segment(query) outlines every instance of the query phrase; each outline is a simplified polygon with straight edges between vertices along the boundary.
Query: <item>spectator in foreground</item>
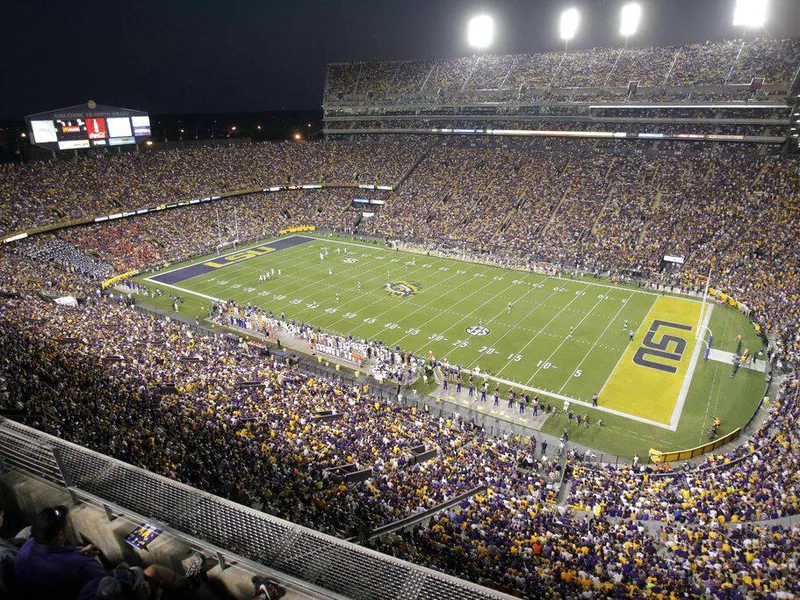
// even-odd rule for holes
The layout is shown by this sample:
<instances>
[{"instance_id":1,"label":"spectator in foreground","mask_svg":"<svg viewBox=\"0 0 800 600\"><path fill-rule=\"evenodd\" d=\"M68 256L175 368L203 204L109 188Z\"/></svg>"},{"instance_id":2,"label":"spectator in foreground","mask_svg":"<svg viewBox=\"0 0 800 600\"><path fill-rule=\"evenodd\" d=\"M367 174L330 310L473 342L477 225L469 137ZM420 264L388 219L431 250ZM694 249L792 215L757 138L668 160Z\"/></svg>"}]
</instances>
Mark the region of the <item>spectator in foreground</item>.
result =
<instances>
[{"instance_id":1,"label":"spectator in foreground","mask_svg":"<svg viewBox=\"0 0 800 600\"><path fill-rule=\"evenodd\" d=\"M68 544L71 520L66 506L47 507L37 515L33 522L31 530L32 537L22 546L17 555L15 569L17 591L20 596L35 598L75 598L83 586L94 578L107 576L107 572L97 559L92 544L81 548Z\"/></svg>"}]
</instances>

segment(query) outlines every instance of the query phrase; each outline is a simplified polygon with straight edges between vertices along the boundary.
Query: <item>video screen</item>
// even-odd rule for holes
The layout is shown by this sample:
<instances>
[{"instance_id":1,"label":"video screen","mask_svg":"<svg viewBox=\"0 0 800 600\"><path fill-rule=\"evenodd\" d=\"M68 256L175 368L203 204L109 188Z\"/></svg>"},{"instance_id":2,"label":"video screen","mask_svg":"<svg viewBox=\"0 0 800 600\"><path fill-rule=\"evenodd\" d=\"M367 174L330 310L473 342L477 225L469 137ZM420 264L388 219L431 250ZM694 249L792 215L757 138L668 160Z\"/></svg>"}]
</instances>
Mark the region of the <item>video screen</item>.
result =
<instances>
[{"instance_id":1,"label":"video screen","mask_svg":"<svg viewBox=\"0 0 800 600\"><path fill-rule=\"evenodd\" d=\"M57 134L53 121L46 120L48 121L31 121L32 134L34 142L38 144L50 143L54 143L58 141Z\"/></svg>"},{"instance_id":2,"label":"video screen","mask_svg":"<svg viewBox=\"0 0 800 600\"><path fill-rule=\"evenodd\" d=\"M59 142L66 141L86 140L86 124L84 120L80 118L75 119L63 120L55 120L57 135Z\"/></svg>"},{"instance_id":3,"label":"video screen","mask_svg":"<svg viewBox=\"0 0 800 600\"><path fill-rule=\"evenodd\" d=\"M149 118L148 116L133 116L131 118L133 129L134 136L141 137L151 136L151 130Z\"/></svg>"},{"instance_id":4,"label":"video screen","mask_svg":"<svg viewBox=\"0 0 800 600\"><path fill-rule=\"evenodd\" d=\"M131 128L130 121L128 117L107 118L108 132L109 136L113 138L120 138L129 137L133 135Z\"/></svg>"}]
</instances>

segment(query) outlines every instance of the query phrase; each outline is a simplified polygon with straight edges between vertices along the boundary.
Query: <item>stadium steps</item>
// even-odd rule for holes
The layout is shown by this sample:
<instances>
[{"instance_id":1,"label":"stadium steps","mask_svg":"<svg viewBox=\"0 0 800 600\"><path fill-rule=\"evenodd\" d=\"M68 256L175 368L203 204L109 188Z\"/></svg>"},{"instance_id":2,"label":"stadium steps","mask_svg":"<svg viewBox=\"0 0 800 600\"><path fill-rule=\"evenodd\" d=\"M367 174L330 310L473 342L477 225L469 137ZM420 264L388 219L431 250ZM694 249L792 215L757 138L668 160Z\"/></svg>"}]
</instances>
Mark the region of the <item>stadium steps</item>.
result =
<instances>
[{"instance_id":1,"label":"stadium steps","mask_svg":"<svg viewBox=\"0 0 800 600\"><path fill-rule=\"evenodd\" d=\"M646 223L642 226L637 239L636 248L637 253L641 247L644 238L647 230ZM651 214L659 206L661 202L662 194L661 190L658 190L652 203L651 208Z\"/></svg>"},{"instance_id":2,"label":"stadium steps","mask_svg":"<svg viewBox=\"0 0 800 600\"><path fill-rule=\"evenodd\" d=\"M609 180L609 176L611 173L613 169L617 161L618 163L618 158L614 157L609 163L604 175L603 179L604 181L608 181Z\"/></svg>"},{"instance_id":3,"label":"stadium steps","mask_svg":"<svg viewBox=\"0 0 800 600\"><path fill-rule=\"evenodd\" d=\"M603 203L599 211L598 209L597 214L588 232L589 233L594 235L596 232L596 228L601 216L603 215L605 211L608 206L613 195L613 190L609 190ZM582 240L584 236L582 234L581 238Z\"/></svg>"},{"instance_id":4,"label":"stadium steps","mask_svg":"<svg viewBox=\"0 0 800 600\"><path fill-rule=\"evenodd\" d=\"M428 146L426 149L419 157L395 184L395 194L411 175L418 167L430 154L432 150L432 146Z\"/></svg>"},{"instance_id":5,"label":"stadium steps","mask_svg":"<svg viewBox=\"0 0 800 600\"><path fill-rule=\"evenodd\" d=\"M550 214L544 226L542 227L541 232L546 231L554 221L556 216L569 193L571 189L567 188L564 192L556 205ZM565 171L569 167L565 167Z\"/></svg>"}]
</instances>

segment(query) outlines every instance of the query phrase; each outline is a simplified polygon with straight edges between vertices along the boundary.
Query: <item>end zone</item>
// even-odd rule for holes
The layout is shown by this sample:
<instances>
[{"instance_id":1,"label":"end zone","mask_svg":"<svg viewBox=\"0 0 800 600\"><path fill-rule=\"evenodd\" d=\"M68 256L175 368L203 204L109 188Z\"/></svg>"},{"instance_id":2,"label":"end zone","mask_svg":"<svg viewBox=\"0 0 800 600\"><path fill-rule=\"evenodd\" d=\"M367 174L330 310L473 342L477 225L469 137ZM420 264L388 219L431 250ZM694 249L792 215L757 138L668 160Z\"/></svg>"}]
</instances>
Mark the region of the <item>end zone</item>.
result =
<instances>
[{"instance_id":1,"label":"end zone","mask_svg":"<svg viewBox=\"0 0 800 600\"><path fill-rule=\"evenodd\" d=\"M239 263L277 251L286 249L316 240L310 237L293 235L266 243L256 245L246 249L211 258L200 262L161 273L153 277L147 278L148 281L164 284L177 284L192 278L200 276L230 265Z\"/></svg>"},{"instance_id":2,"label":"end zone","mask_svg":"<svg viewBox=\"0 0 800 600\"><path fill-rule=\"evenodd\" d=\"M603 406L659 423L672 430L676 429L688 392L697 361L700 347L696 339L696 330L702 304L675 297L662 296L656 300L619 362L602 389L600 395ZM705 325L711 314L710 306L705 316Z\"/></svg>"}]
</instances>

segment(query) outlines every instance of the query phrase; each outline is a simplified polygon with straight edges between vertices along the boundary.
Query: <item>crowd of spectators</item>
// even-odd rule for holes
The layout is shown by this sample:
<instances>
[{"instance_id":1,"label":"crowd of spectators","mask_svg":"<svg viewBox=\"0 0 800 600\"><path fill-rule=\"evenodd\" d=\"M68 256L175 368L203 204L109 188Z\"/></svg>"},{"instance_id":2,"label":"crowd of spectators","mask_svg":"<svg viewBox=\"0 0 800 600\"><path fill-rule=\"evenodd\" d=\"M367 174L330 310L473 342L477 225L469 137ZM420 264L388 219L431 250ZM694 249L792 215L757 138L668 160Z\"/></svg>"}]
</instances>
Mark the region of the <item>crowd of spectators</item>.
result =
<instances>
[{"instance_id":1,"label":"crowd of spectators","mask_svg":"<svg viewBox=\"0 0 800 600\"><path fill-rule=\"evenodd\" d=\"M486 54L436 61L351 63L336 63L329 66L326 85L326 102L331 105L356 101L374 104L397 100L403 96L421 96L458 97L486 90L506 90L513 93L523 88L594 88L625 87L633 80L646 87L675 86L718 86L726 84L749 84L753 78L763 78L765 83L789 85L800 56L800 40L762 38L663 47L596 48L589 50L572 50L537 54L499 55Z\"/></svg>"},{"instance_id":2,"label":"crowd of spectators","mask_svg":"<svg viewBox=\"0 0 800 600\"><path fill-rule=\"evenodd\" d=\"M179 325L146 316L125 305L91 301L78 310L24 297L3 302L2 344L17 348L15 355L4 355L2 369L9 394L5 404L48 416L42 427L51 433L181 481L334 535L353 535L431 507L479 485L504 479L506 466L514 463L529 448L529 440L500 441L462 420L435 419L370 394L368 390L308 376L275 360L265 362L258 350L223 337L202 337ZM329 470L349 464L373 470L371 480L353 487L336 482ZM533 470L518 477L517 484L545 496L552 482ZM417 465L410 449L422 445L437 456ZM313 419L322 410L343 415L339 420L324 422ZM26 323L37 323L35 328L21 327Z\"/></svg>"},{"instance_id":3,"label":"crowd of spectators","mask_svg":"<svg viewBox=\"0 0 800 600\"><path fill-rule=\"evenodd\" d=\"M798 386L791 377L771 403L768 419L744 445L688 469L657 473L643 466L574 468L568 504L589 516L580 519L555 506L560 465L528 439L497 440L462 419L441 419L373 395L369 389L311 376L225 336L203 337L183 326L144 315L124 305L95 300L98 281L113 272L151 268L299 225L372 233L445 253L489 256L503 264L533 268L544 263L558 268L657 276L664 253L686 257L686 269L677 275L679 284L698 287L697 275L714 269L714 284L747 304L791 366L800 358L800 255L797 211L798 163L785 157L707 150L678 155L611 152L586 144L557 141L452 142L424 147L398 138L382 152L376 143L357 142L345 167L318 167L349 153L349 140L303 153L321 160L304 172L346 179L347 167L372 164L400 187L393 192L329 189L254 194L67 230L8 245L0 250L0 291L24 294L0 300L0 344L17 351L0 355L4 406L46 416L40 424L46 431L164 475L334 535L359 535L485 485L483 490L414 529L376 541L379 549L520 595L643 594L774 594L798 584L793 576L800 537L796 530L742 524L798 514ZM273 319L265 322L334 351L354 349L307 325ZM357 225L358 213L350 205L355 193L387 199L376 218ZM87 295L81 308L56 306L30 294L41 291ZM342 464L373 470L367 482L344 485L331 473ZM269 171L296 180L294 145L276 145L294 158L276 158ZM408 366L397 350L382 349L378 357L388 377ZM77 182L98 161L127 162L127 157L70 162ZM437 452L433 459L417 464L410 449L422 445ZM179 153L166 154L178 173L195 167L196 150L182 168ZM215 180L243 187L242 173L231 171ZM30 214L47 205L47 193L25 207ZM315 418L323 412L342 416L326 422ZM645 521L667 522L656 534ZM249 317L229 310L221 318Z\"/></svg>"},{"instance_id":4,"label":"crowd of spectators","mask_svg":"<svg viewBox=\"0 0 800 600\"><path fill-rule=\"evenodd\" d=\"M120 155L110 154L68 161L30 163L23 165L10 164L0 166L0 233L4 234L36 226L115 213L127 209L142 209L182 200L206 197L230 191L287 184L376 184L393 186L411 167L424 150L424 146L397 142L390 139L370 140L348 140L346 145L335 143L252 143L168 151L145 151Z\"/></svg>"}]
</instances>

